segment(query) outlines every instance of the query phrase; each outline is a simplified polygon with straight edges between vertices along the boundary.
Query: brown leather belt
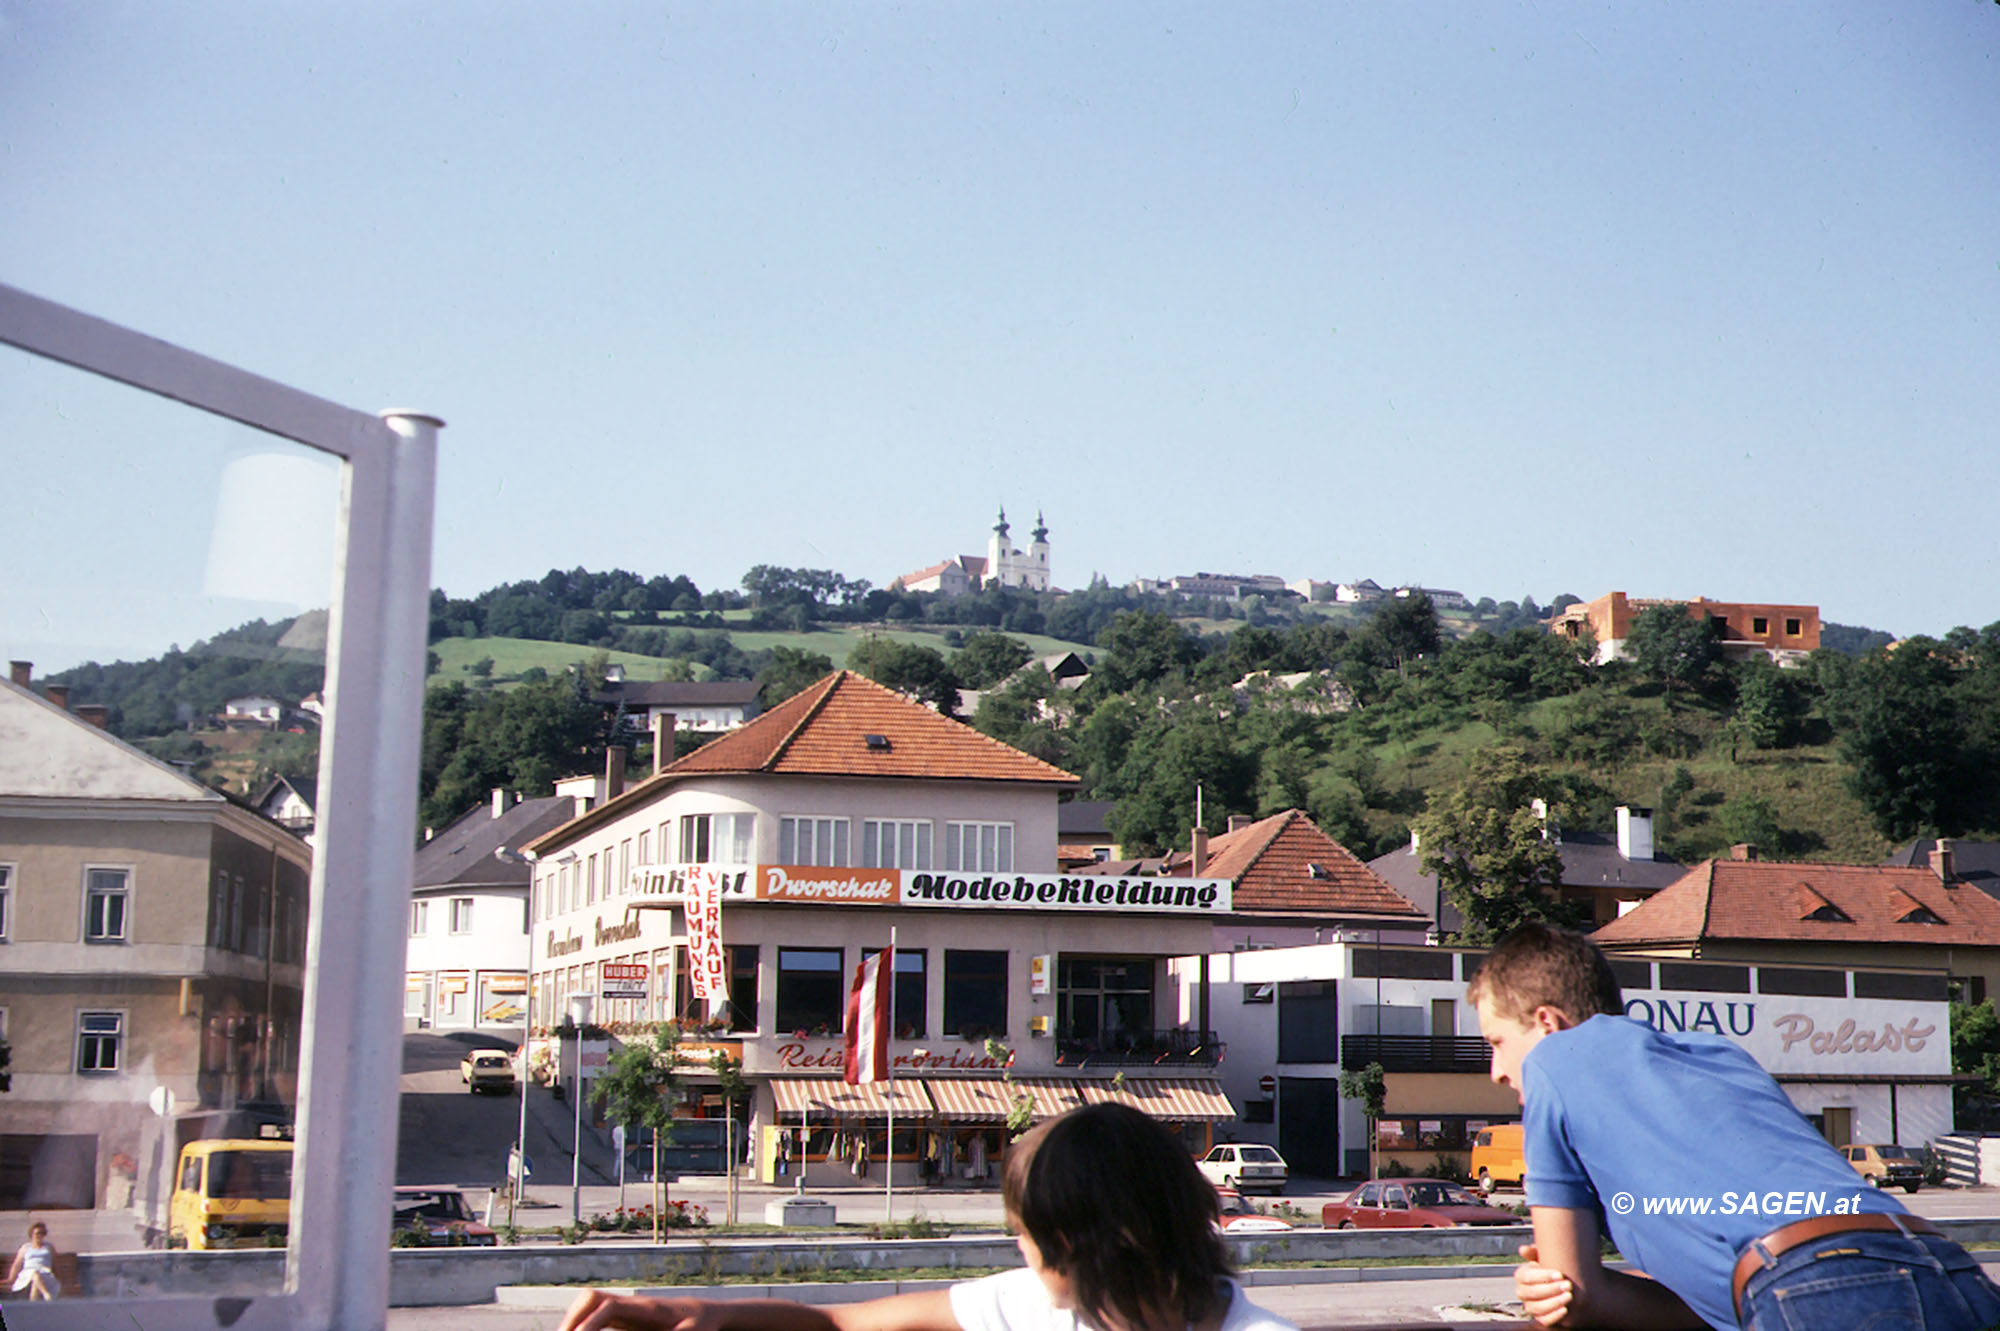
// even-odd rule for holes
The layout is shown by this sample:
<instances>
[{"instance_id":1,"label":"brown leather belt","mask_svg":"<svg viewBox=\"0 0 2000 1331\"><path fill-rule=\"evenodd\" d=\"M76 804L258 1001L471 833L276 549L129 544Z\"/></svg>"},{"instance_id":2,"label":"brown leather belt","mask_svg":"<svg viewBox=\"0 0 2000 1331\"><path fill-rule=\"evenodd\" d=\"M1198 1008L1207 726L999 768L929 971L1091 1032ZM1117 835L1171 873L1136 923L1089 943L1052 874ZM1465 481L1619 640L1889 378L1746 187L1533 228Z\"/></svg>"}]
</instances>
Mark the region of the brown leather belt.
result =
<instances>
[{"instance_id":1,"label":"brown leather belt","mask_svg":"<svg viewBox=\"0 0 2000 1331\"><path fill-rule=\"evenodd\" d=\"M1740 1320L1742 1291L1752 1276L1787 1251L1825 1237L1856 1231L1889 1231L1913 1234L1941 1236L1942 1231L1920 1216L1865 1212L1854 1214L1827 1215L1801 1220L1784 1226L1750 1243L1738 1258L1732 1274L1732 1306Z\"/></svg>"}]
</instances>

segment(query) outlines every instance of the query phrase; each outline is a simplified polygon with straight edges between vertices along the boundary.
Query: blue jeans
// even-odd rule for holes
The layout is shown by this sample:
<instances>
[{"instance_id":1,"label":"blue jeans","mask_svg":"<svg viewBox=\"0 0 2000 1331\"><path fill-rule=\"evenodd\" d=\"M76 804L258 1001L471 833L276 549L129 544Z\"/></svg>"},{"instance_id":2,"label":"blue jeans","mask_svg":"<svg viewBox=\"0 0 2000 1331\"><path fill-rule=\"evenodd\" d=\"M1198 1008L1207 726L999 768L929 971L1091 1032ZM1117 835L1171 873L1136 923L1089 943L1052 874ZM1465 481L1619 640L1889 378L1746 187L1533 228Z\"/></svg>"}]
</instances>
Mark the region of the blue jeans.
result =
<instances>
[{"instance_id":1,"label":"blue jeans","mask_svg":"<svg viewBox=\"0 0 2000 1331\"><path fill-rule=\"evenodd\" d=\"M1754 1274L1743 1289L1740 1326L1746 1331L1984 1331L2000 1325L2000 1291L1962 1247L1935 1235L1906 1236L1889 1231L1858 1231L1828 1236L1785 1252L1773 1265Z\"/></svg>"}]
</instances>

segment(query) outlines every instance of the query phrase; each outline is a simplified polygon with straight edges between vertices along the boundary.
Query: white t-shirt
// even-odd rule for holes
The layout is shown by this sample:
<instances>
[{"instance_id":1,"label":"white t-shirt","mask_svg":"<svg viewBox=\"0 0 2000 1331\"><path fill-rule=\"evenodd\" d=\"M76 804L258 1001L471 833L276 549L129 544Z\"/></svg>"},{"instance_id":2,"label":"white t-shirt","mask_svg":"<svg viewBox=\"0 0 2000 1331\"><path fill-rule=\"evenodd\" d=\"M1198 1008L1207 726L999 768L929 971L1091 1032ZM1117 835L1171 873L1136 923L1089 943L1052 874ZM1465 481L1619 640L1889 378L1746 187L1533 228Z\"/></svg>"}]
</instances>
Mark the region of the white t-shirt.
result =
<instances>
[{"instance_id":1,"label":"white t-shirt","mask_svg":"<svg viewBox=\"0 0 2000 1331\"><path fill-rule=\"evenodd\" d=\"M953 1315L963 1331L1080 1331L1080 1325L1073 1311L1055 1308L1037 1272L1026 1267L950 1286L949 1293ZM1220 1331L1298 1331L1292 1323L1252 1303L1234 1281L1227 1282L1230 1301Z\"/></svg>"}]
</instances>

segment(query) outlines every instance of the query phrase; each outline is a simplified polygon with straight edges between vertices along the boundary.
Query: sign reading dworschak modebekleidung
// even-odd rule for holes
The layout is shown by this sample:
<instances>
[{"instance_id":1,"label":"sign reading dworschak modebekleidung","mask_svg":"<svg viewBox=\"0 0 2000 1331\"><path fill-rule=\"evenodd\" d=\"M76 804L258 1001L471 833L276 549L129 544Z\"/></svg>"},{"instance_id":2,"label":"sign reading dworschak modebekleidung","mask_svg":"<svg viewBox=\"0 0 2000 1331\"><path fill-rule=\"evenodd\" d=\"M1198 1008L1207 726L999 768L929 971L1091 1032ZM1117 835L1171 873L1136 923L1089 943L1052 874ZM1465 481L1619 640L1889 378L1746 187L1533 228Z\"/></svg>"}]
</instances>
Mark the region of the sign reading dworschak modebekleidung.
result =
<instances>
[{"instance_id":1,"label":"sign reading dworschak modebekleidung","mask_svg":"<svg viewBox=\"0 0 2000 1331\"><path fill-rule=\"evenodd\" d=\"M1226 879L1033 874L762 865L748 868L722 867L717 875L723 900L742 899L812 905L1083 911L1088 912L1212 916L1231 911L1232 883ZM642 894L686 897L693 868L640 866L632 871L633 890Z\"/></svg>"}]
</instances>

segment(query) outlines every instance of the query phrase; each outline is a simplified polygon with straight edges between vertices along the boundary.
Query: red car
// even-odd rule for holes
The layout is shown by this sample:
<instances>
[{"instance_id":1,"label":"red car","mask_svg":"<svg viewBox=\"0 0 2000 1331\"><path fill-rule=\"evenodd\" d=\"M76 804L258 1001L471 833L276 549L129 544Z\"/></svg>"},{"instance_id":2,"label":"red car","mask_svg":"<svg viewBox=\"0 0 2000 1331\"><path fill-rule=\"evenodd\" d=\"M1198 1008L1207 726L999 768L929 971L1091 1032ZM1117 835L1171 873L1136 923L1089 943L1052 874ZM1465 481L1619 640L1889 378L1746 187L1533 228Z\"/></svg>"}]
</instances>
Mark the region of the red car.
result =
<instances>
[{"instance_id":1,"label":"red car","mask_svg":"<svg viewBox=\"0 0 2000 1331\"><path fill-rule=\"evenodd\" d=\"M1324 1204L1321 1221L1326 1228L1417 1228L1514 1225L1525 1223L1517 1214L1485 1204L1458 1184L1432 1179L1396 1179L1367 1181L1343 1200Z\"/></svg>"}]
</instances>

